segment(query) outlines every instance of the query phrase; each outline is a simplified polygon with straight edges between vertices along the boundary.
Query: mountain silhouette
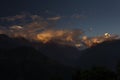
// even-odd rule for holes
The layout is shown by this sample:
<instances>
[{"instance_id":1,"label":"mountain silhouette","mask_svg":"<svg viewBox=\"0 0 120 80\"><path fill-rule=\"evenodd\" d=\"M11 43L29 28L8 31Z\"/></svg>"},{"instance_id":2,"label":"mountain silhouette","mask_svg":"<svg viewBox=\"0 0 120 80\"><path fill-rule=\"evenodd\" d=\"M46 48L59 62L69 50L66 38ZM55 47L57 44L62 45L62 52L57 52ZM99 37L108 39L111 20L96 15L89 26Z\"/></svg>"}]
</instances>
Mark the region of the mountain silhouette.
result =
<instances>
[{"instance_id":1,"label":"mountain silhouette","mask_svg":"<svg viewBox=\"0 0 120 80\"><path fill-rule=\"evenodd\" d=\"M30 46L30 41L26 40L26 39L21 37L13 38L10 37L4 34L0 34L0 48L9 48L9 49L21 46Z\"/></svg>"},{"instance_id":2,"label":"mountain silhouette","mask_svg":"<svg viewBox=\"0 0 120 80\"><path fill-rule=\"evenodd\" d=\"M45 45L40 48L40 51L46 55L47 56L53 59L54 59L59 62L67 66L77 67L78 62L77 64L77 62L81 53L82 52L75 47L70 46L66 45L62 45L54 43L49 43Z\"/></svg>"},{"instance_id":3,"label":"mountain silhouette","mask_svg":"<svg viewBox=\"0 0 120 80\"><path fill-rule=\"evenodd\" d=\"M56 61L61 63L62 64L66 65L67 66L77 67L77 61L81 53L82 52L75 47L70 46L66 45L63 45L52 42L45 44L38 42L36 42L32 41L32 42L20 37L15 38L11 38L3 34L0 35L0 41L1 39L0 44L0 48L4 48L9 49L18 47L22 46L26 46L30 47L29 46L33 47L37 50L41 52L42 52L42 54L52 59L56 60Z\"/></svg>"},{"instance_id":4,"label":"mountain silhouette","mask_svg":"<svg viewBox=\"0 0 120 80\"><path fill-rule=\"evenodd\" d=\"M107 41L97 45L93 47L89 48L85 50L84 50L79 59L79 66L83 68L89 68L93 66L103 66L107 67L111 69L115 69L116 65L120 59L120 40L114 40L112 41Z\"/></svg>"},{"instance_id":5,"label":"mountain silhouette","mask_svg":"<svg viewBox=\"0 0 120 80\"><path fill-rule=\"evenodd\" d=\"M30 43L30 42L22 38L11 38L7 36L2 34L1 36L0 34L0 67L1 79L4 80L24 80L22 79L29 80L51 80L49 79L58 80L63 80L67 79L71 80L72 78L72 73L74 70L73 68L66 66L60 63L55 60L48 57L41 52L35 49L35 47L27 44Z\"/></svg>"},{"instance_id":6,"label":"mountain silhouette","mask_svg":"<svg viewBox=\"0 0 120 80\"><path fill-rule=\"evenodd\" d=\"M2 78L5 80L24 80L22 79L29 80L27 79L32 80L65 80L67 79L72 80L72 77L75 71L81 69L79 68L84 68L84 69L93 67L94 66L100 66L107 67L114 70L116 68L116 64L119 62L120 58L120 40L107 41L92 47L81 51L74 47L66 45L62 45L52 42L45 44L43 44L39 42L32 42L23 38L19 37L20 38L12 38L7 36L3 34L1 34L0 37L0 66L1 80Z\"/></svg>"}]
</instances>

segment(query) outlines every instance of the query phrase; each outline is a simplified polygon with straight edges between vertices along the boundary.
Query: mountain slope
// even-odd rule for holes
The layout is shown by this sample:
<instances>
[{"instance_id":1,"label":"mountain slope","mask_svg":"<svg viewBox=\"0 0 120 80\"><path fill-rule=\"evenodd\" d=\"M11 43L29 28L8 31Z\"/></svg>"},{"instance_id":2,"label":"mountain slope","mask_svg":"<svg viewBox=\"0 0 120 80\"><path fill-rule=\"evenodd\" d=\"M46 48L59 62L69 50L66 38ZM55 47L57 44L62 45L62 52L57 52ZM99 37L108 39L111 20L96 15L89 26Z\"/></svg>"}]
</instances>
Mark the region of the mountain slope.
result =
<instances>
[{"instance_id":1,"label":"mountain slope","mask_svg":"<svg viewBox=\"0 0 120 80\"><path fill-rule=\"evenodd\" d=\"M56 80L59 79L64 80L68 79L71 80L72 78L72 72L75 70L70 67L67 67L62 64L61 64L53 59L49 58L39 51L38 51L33 47L35 46L29 46L23 43L22 45L19 44L26 41L22 40L22 41L20 40L7 37L9 36L1 35L0 40L0 44L2 44L2 46L0 48L0 67L1 79L4 78L6 80L14 80L18 79L33 80L40 80L40 79L44 80L48 80L52 79Z\"/></svg>"},{"instance_id":2,"label":"mountain slope","mask_svg":"<svg viewBox=\"0 0 120 80\"><path fill-rule=\"evenodd\" d=\"M63 64L68 66L77 67L77 60L78 60L81 53L81 51L74 47L62 45L57 44L53 43L48 43L50 44L47 44L41 47L40 50L43 54L49 57L58 61Z\"/></svg>"},{"instance_id":3,"label":"mountain slope","mask_svg":"<svg viewBox=\"0 0 120 80\"><path fill-rule=\"evenodd\" d=\"M117 63L120 59L120 40L116 40L114 41L110 41L102 43L98 45L85 50L84 52L83 50L83 54L80 56L79 61L80 66L86 68L93 66L105 66L109 68L114 69L115 68Z\"/></svg>"},{"instance_id":4,"label":"mountain slope","mask_svg":"<svg viewBox=\"0 0 120 80\"><path fill-rule=\"evenodd\" d=\"M0 35L0 48L7 48L5 49L9 48L8 49L17 47L22 46L29 46L34 47L41 52L42 52L42 54L61 63L62 64L69 66L71 66L76 67L77 65L77 63L76 63L79 57L81 52L76 48L71 46L63 45L58 44L53 42L45 44L43 44L39 42L31 42L23 38L11 38L5 35Z\"/></svg>"}]
</instances>

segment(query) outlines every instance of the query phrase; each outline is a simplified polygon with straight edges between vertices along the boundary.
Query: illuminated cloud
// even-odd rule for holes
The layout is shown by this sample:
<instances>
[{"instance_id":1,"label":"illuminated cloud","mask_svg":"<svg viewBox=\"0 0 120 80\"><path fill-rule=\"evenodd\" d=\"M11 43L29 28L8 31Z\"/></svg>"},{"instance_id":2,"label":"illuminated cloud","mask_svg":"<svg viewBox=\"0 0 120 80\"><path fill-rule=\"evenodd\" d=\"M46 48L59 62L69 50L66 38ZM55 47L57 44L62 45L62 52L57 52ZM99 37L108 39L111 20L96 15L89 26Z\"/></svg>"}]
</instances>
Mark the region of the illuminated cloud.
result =
<instances>
[{"instance_id":1,"label":"illuminated cloud","mask_svg":"<svg viewBox=\"0 0 120 80\"><path fill-rule=\"evenodd\" d=\"M74 41L78 40L82 33L80 29L79 32L74 30L46 30L48 31L44 31L42 32L37 34L37 36L38 40L39 40L44 43L46 43L52 41L59 43L63 43L66 44L66 42L74 43Z\"/></svg>"},{"instance_id":2,"label":"illuminated cloud","mask_svg":"<svg viewBox=\"0 0 120 80\"><path fill-rule=\"evenodd\" d=\"M24 28L22 26L14 25L15 26L11 26L10 29L12 29L19 30Z\"/></svg>"},{"instance_id":3,"label":"illuminated cloud","mask_svg":"<svg viewBox=\"0 0 120 80\"><path fill-rule=\"evenodd\" d=\"M29 40L36 41L44 43L54 42L59 44L66 45L74 46L78 47L82 47L84 46L89 47L93 46L97 44L99 44L105 41L113 40L118 39L118 36L116 35L112 35L108 33L105 33L105 34L101 36L91 37L83 36L84 34L82 30L80 29L64 29L66 30L55 29L53 24L54 24L54 22L55 20L55 22L60 19L62 18L59 16L54 17L50 18L46 18L48 19L46 20L42 17L38 15L25 15L21 14L23 15L17 15L12 17L8 17L4 18L5 20L10 21L15 21L19 19L21 22L17 24L13 24L8 26L9 27L4 26L0 26L0 34L5 34L11 37L21 37L25 38ZM51 20L54 20L53 22L52 24ZM78 15L77 17L79 17ZM50 23L49 21L50 19Z\"/></svg>"}]
</instances>

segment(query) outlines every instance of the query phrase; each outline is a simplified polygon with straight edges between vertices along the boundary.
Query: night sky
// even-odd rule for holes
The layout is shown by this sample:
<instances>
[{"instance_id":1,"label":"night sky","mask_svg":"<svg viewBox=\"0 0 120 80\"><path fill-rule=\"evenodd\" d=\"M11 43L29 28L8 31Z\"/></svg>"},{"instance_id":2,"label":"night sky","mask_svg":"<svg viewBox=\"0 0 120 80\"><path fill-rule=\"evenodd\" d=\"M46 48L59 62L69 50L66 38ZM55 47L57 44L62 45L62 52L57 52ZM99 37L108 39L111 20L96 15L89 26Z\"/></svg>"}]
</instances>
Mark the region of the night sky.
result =
<instances>
[{"instance_id":1,"label":"night sky","mask_svg":"<svg viewBox=\"0 0 120 80\"><path fill-rule=\"evenodd\" d=\"M57 28L62 28L62 29L66 28L70 29L79 28L86 32L84 33L90 36L101 35L105 33L106 32L114 34L116 34L120 35L120 31L119 33L120 27L120 0L1 0L0 3L0 17L12 16L18 14L22 12L28 12L32 14L37 14L43 17L50 17L59 16L62 18L57 22L56 27Z\"/></svg>"}]
</instances>

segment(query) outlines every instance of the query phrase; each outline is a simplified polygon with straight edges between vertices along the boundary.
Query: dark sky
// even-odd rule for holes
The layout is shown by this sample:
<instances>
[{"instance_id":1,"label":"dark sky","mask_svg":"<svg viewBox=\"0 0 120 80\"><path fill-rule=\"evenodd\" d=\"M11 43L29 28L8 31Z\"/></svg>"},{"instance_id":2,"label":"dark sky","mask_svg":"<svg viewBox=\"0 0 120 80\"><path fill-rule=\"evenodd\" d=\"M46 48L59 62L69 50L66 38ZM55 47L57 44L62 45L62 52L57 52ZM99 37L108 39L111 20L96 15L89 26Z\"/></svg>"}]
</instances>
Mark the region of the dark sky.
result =
<instances>
[{"instance_id":1,"label":"dark sky","mask_svg":"<svg viewBox=\"0 0 120 80\"><path fill-rule=\"evenodd\" d=\"M86 34L91 36L92 35L100 35L106 33L104 32L108 32L114 34L120 34L119 29L120 31L120 0L0 0L0 17L11 16L18 14L21 12L28 12L32 14L39 14L40 16L47 17L60 16L61 18L61 19L56 26L58 28L78 28L83 29L86 33Z\"/></svg>"}]
</instances>

